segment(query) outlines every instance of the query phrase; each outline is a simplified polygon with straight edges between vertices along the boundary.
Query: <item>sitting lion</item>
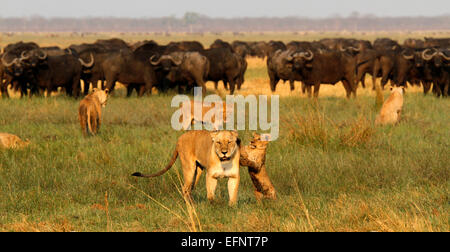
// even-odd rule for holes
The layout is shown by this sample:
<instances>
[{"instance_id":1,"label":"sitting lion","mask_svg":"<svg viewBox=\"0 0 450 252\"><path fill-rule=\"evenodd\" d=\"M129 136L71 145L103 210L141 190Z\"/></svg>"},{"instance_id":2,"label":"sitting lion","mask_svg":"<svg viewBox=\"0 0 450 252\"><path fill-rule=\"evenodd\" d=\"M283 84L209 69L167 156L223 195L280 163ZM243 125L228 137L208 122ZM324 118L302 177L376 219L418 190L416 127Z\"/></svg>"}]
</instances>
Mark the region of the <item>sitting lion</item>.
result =
<instances>
[{"instance_id":1,"label":"sitting lion","mask_svg":"<svg viewBox=\"0 0 450 252\"><path fill-rule=\"evenodd\" d=\"M276 192L274 187L269 178L267 173L265 164L266 152L267 147L270 136L266 134L262 135L255 133L253 135L254 139L246 146L242 146L240 149L240 165L248 167L248 171L249 173L255 188L255 195L258 200L260 200L263 198L276 199Z\"/></svg>"},{"instance_id":2,"label":"sitting lion","mask_svg":"<svg viewBox=\"0 0 450 252\"><path fill-rule=\"evenodd\" d=\"M383 104L380 113L377 117L374 124L379 125L394 124L399 122L400 118L400 114L402 109L403 103L403 99L404 89L401 87L391 87L391 94L388 98Z\"/></svg>"},{"instance_id":3,"label":"sitting lion","mask_svg":"<svg viewBox=\"0 0 450 252\"><path fill-rule=\"evenodd\" d=\"M93 93L89 94L80 102L79 111L79 119L82 130L84 136L93 135L97 134L100 127L101 121L101 107L105 107L108 97L108 89L102 90L94 88Z\"/></svg>"},{"instance_id":4,"label":"sitting lion","mask_svg":"<svg viewBox=\"0 0 450 252\"><path fill-rule=\"evenodd\" d=\"M7 133L0 133L0 148L20 148L25 147L30 144L29 140L23 141L18 137L18 136Z\"/></svg>"},{"instance_id":5,"label":"sitting lion","mask_svg":"<svg viewBox=\"0 0 450 252\"><path fill-rule=\"evenodd\" d=\"M155 177L163 174L171 168L179 155L180 157L184 180L183 192L185 196L190 197L191 192L199 178L202 170L206 169L206 181L207 197L210 201L214 200L216 187L218 178L228 178L229 205L234 205L237 201L239 182L240 178L239 173L239 161L240 153L238 135L236 131L216 131L212 132L204 130L188 131L179 137L171 160L167 166L162 170L154 174L146 175L136 172L131 176L146 177Z\"/></svg>"}]
</instances>

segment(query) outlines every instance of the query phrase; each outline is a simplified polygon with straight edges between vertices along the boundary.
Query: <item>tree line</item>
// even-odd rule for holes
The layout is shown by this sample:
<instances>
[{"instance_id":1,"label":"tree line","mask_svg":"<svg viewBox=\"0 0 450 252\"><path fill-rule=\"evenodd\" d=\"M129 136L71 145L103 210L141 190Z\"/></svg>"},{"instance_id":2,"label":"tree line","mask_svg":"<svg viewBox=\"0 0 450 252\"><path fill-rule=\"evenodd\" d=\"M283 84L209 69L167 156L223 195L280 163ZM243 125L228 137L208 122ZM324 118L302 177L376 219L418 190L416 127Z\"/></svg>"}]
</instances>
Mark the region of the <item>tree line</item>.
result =
<instances>
[{"instance_id":1,"label":"tree line","mask_svg":"<svg viewBox=\"0 0 450 252\"><path fill-rule=\"evenodd\" d=\"M25 17L16 17L0 18L0 32L108 32L112 31L119 32L189 32L193 33L212 32L267 32L271 31L284 32L307 31L402 31L450 30L450 15L431 17L384 17L352 15L347 17L308 18L294 17L275 18L271 17L249 18L213 18L188 11L183 17L135 18L97 17L75 18L44 18L39 16Z\"/></svg>"}]
</instances>

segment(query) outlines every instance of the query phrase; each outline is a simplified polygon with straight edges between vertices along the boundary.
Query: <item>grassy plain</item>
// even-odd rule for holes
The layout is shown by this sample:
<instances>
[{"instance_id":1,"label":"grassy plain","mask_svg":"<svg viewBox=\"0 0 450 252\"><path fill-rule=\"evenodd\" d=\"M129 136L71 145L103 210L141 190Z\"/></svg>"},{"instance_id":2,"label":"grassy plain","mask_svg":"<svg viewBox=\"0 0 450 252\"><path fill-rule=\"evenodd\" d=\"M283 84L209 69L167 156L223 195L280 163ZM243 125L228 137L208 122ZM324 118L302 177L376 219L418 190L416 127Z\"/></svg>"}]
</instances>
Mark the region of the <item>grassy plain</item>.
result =
<instances>
[{"instance_id":1,"label":"grassy plain","mask_svg":"<svg viewBox=\"0 0 450 252\"><path fill-rule=\"evenodd\" d=\"M28 99L0 99L0 132L8 132L31 140L32 144L23 150L0 150L0 231L446 231L450 231L450 165L450 100L423 95L418 88L409 88L406 94L402 121L396 126L376 127L372 124L376 115L375 94L369 89L359 89L357 99L345 100L342 84L323 86L317 101L306 98L298 89L291 94L287 84L279 83L276 94L280 94L280 138L269 145L267 156L267 169L278 195L278 200L258 203L253 195L253 186L245 168L241 168L241 179L238 206L230 208L227 204L228 199L225 181L220 181L217 190L217 200L212 204L206 200L204 175L194 192L194 204L186 204L180 193L180 161L166 175L149 180L130 177L134 171L154 172L163 168L169 160L177 138L182 133L173 130L170 125L171 116L176 109L169 106L174 93L154 95L142 98L124 98L124 90L119 88L104 110L103 122L99 136L83 139L77 118L78 101L61 95ZM92 42L98 38L121 37L128 41L154 39L162 43L172 40L199 40L208 46L217 36L230 41L243 38L247 40L294 39L314 40L323 37L347 36L372 38L386 36L401 39L434 34L313 34L268 34L229 35L173 35L169 37L140 34L94 34L83 37L66 34L20 34L9 37L2 35L0 42L3 46L8 43L21 40L33 40L42 45L59 45L63 47L73 43ZM265 62L258 59L250 59L244 87L237 94L270 94ZM239 131L245 145L251 137L251 131ZM208 83L209 92L213 92L213 83ZM225 94L225 90L220 86L219 94ZM449 34L437 32L435 36Z\"/></svg>"}]
</instances>

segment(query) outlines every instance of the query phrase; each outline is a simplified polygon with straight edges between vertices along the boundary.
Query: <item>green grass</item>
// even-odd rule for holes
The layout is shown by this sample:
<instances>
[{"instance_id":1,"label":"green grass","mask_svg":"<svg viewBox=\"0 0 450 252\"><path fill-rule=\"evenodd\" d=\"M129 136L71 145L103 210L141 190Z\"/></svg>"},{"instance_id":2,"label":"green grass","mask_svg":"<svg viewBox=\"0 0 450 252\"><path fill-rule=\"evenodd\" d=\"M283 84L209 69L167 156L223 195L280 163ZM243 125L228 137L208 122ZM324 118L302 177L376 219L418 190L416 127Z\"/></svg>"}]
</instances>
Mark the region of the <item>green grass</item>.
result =
<instances>
[{"instance_id":1,"label":"green grass","mask_svg":"<svg viewBox=\"0 0 450 252\"><path fill-rule=\"evenodd\" d=\"M74 230L83 231L370 231L449 231L450 121L448 114L450 101L416 93L408 93L405 99L403 119L399 125L374 129L373 122L376 114L373 96L361 96L354 100L330 97L319 98L317 106L311 100L299 97L287 97L280 100L281 121L280 138L268 146L267 169L279 196L278 201L258 203L254 198L252 185L245 168L241 169L241 180L238 205L233 208L227 207L226 181L219 182L217 201L211 205L206 199L204 176L194 192L194 213L184 201L179 192L179 161L166 175L149 180L130 177L134 171L153 172L161 169L168 161L177 138L181 133L170 129L170 117L175 108L170 108L171 95L155 95L141 99L116 97L112 98L105 109L100 135L83 139L77 118L78 101L64 97L0 100L0 131L12 133L31 140L32 144L23 150L1 150L0 158L0 230L27 231L39 230L60 231ZM368 129L368 133L347 143L342 140ZM241 131L245 145L250 140L251 132Z\"/></svg>"}]
</instances>

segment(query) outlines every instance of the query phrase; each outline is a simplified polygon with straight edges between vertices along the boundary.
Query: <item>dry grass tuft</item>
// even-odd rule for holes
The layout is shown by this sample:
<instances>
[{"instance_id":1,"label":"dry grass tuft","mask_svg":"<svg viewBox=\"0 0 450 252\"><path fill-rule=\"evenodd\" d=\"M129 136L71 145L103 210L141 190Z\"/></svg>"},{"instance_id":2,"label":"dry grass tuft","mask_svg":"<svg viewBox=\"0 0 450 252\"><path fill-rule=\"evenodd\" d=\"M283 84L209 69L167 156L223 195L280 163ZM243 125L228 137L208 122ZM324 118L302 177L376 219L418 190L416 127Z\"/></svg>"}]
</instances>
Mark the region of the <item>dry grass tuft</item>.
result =
<instances>
[{"instance_id":1,"label":"dry grass tuft","mask_svg":"<svg viewBox=\"0 0 450 252\"><path fill-rule=\"evenodd\" d=\"M375 129L373 127L371 123L366 117L361 116L358 118L350 121L344 129L338 132L339 141L342 146L349 147L367 146L371 141L375 133Z\"/></svg>"},{"instance_id":2,"label":"dry grass tuft","mask_svg":"<svg viewBox=\"0 0 450 252\"><path fill-rule=\"evenodd\" d=\"M323 147L325 149L327 149L331 139L330 133L327 129L327 122L324 114L317 111L310 111L306 116L302 116L297 114L292 116L290 121L285 121L285 126L288 131L290 136L296 140L304 144L313 143Z\"/></svg>"},{"instance_id":3,"label":"dry grass tuft","mask_svg":"<svg viewBox=\"0 0 450 252\"><path fill-rule=\"evenodd\" d=\"M322 113L318 111L310 111L305 116L294 114L288 119L281 119L290 137L303 144L309 144L327 150L333 145L338 148L343 147L349 148L362 147L366 147L370 144L375 132L375 130L370 122L366 117L362 116L356 119L347 120L339 124L337 124Z\"/></svg>"},{"instance_id":4,"label":"dry grass tuft","mask_svg":"<svg viewBox=\"0 0 450 252\"><path fill-rule=\"evenodd\" d=\"M28 221L24 216L21 222L15 222L10 224L0 225L0 231L24 232L69 232L74 231L72 224L65 218L58 218L52 221L32 222Z\"/></svg>"}]
</instances>

